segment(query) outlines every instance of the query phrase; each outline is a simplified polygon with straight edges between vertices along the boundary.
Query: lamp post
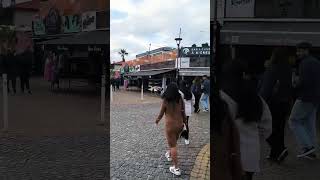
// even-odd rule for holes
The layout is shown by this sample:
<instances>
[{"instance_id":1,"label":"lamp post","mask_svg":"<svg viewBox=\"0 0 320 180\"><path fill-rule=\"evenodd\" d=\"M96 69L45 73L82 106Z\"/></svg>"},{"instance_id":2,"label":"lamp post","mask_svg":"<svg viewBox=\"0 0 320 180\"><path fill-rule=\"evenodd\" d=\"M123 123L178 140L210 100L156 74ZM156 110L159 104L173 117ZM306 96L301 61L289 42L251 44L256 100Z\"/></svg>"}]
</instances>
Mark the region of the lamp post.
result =
<instances>
[{"instance_id":1,"label":"lamp post","mask_svg":"<svg viewBox=\"0 0 320 180\"><path fill-rule=\"evenodd\" d=\"M180 61L180 66L178 66L178 60L180 57L180 44L182 40L182 38L181 37L175 38L175 40L177 44L177 70L178 70L176 74L176 79L178 84L179 70L181 66L181 58Z\"/></svg>"}]
</instances>

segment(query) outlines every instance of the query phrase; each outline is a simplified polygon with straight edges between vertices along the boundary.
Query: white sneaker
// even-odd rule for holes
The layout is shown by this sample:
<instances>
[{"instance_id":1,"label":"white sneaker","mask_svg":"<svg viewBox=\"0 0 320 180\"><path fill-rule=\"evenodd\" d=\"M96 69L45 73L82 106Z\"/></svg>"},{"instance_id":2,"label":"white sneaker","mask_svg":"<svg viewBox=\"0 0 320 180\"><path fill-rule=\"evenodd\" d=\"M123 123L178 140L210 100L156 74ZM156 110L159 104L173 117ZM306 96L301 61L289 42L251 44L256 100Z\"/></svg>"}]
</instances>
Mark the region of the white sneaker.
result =
<instances>
[{"instance_id":1,"label":"white sneaker","mask_svg":"<svg viewBox=\"0 0 320 180\"><path fill-rule=\"evenodd\" d=\"M178 168L173 167L175 166L171 166L169 169L171 173L175 174L176 176L180 176L181 174L180 169Z\"/></svg>"},{"instance_id":2,"label":"white sneaker","mask_svg":"<svg viewBox=\"0 0 320 180\"><path fill-rule=\"evenodd\" d=\"M186 139L185 140L185 144L188 145L190 144L190 141Z\"/></svg>"},{"instance_id":3,"label":"white sneaker","mask_svg":"<svg viewBox=\"0 0 320 180\"><path fill-rule=\"evenodd\" d=\"M165 154L166 159L167 157L167 161L170 161L168 162L172 161L172 158L170 156L170 152L168 150Z\"/></svg>"}]
</instances>

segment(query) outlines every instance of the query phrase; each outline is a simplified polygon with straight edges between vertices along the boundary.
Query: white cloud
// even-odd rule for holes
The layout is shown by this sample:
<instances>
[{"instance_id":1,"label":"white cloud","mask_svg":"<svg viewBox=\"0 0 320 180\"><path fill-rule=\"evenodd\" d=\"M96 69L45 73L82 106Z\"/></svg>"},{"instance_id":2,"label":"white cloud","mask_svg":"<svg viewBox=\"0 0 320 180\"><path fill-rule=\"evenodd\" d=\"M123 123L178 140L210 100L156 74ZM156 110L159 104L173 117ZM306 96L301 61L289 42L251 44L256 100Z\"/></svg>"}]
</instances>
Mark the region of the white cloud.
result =
<instances>
[{"instance_id":1,"label":"white cloud","mask_svg":"<svg viewBox=\"0 0 320 180\"><path fill-rule=\"evenodd\" d=\"M199 45L210 41L210 0L139 0L110 0L111 10L112 12L114 10L127 13L129 15L121 19L111 20L110 44L111 50L111 61L116 61L122 59L117 52L121 49L126 49L129 53L128 59L132 59L136 57L134 55L147 51L151 42L151 50L163 46L177 47L174 38L178 36L180 26L182 29L182 39L181 46L191 46L193 43Z\"/></svg>"}]
</instances>

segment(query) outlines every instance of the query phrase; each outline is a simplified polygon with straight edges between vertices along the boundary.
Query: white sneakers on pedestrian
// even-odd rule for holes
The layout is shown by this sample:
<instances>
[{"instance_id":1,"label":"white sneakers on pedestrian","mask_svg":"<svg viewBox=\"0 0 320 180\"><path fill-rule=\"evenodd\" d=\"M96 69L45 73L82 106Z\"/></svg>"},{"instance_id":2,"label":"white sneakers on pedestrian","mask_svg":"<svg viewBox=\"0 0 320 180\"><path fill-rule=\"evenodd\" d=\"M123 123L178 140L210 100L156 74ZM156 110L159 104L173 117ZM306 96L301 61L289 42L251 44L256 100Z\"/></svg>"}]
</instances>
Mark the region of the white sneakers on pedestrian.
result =
<instances>
[{"instance_id":1,"label":"white sneakers on pedestrian","mask_svg":"<svg viewBox=\"0 0 320 180\"><path fill-rule=\"evenodd\" d=\"M171 173L172 173L177 176L180 176L181 174L181 172L179 168L175 168L175 166L171 166L169 169Z\"/></svg>"},{"instance_id":2,"label":"white sneakers on pedestrian","mask_svg":"<svg viewBox=\"0 0 320 180\"><path fill-rule=\"evenodd\" d=\"M190 141L186 139L185 140L185 144L188 145L190 144Z\"/></svg>"},{"instance_id":3,"label":"white sneakers on pedestrian","mask_svg":"<svg viewBox=\"0 0 320 180\"><path fill-rule=\"evenodd\" d=\"M170 161L168 162L172 161L172 159L170 155L170 152L168 150L165 154L166 159L167 157L167 161Z\"/></svg>"}]
</instances>

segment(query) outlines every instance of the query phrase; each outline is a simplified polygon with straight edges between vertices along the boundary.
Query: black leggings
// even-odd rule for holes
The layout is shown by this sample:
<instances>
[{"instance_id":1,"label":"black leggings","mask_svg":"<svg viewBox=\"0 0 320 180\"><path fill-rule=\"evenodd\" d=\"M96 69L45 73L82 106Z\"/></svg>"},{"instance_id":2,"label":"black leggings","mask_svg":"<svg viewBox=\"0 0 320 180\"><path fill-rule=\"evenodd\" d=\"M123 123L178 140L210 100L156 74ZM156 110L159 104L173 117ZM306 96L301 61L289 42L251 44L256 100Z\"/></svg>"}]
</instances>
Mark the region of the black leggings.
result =
<instances>
[{"instance_id":1,"label":"black leggings","mask_svg":"<svg viewBox=\"0 0 320 180\"><path fill-rule=\"evenodd\" d=\"M185 123L187 131L186 138L188 141L189 137L189 128L188 124L189 116L187 116L186 123Z\"/></svg>"}]
</instances>

